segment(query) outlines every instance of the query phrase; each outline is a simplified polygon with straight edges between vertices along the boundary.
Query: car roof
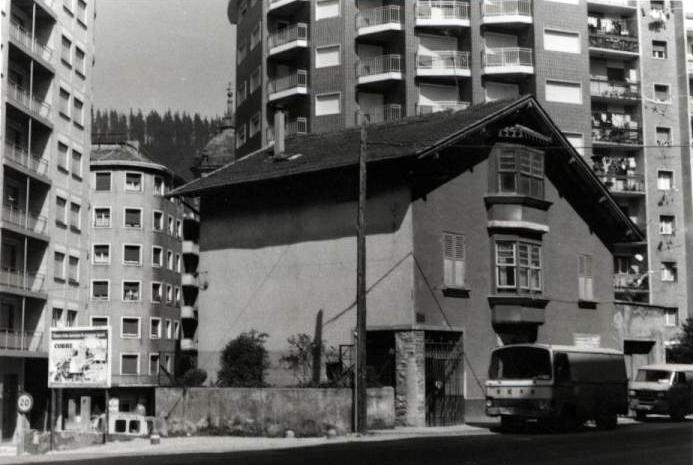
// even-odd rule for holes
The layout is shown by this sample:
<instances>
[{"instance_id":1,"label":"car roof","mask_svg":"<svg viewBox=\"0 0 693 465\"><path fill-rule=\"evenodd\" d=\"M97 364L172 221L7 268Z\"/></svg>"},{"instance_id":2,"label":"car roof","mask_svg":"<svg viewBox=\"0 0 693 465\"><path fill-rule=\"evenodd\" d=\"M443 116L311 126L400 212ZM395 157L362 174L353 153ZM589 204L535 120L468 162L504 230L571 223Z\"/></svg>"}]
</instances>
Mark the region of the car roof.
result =
<instances>
[{"instance_id":1,"label":"car roof","mask_svg":"<svg viewBox=\"0 0 693 465\"><path fill-rule=\"evenodd\" d=\"M637 369L641 370L652 370L675 371L693 371L693 364L654 364L650 365L642 366Z\"/></svg>"},{"instance_id":2,"label":"car roof","mask_svg":"<svg viewBox=\"0 0 693 465\"><path fill-rule=\"evenodd\" d=\"M614 349L604 348L598 348L577 346L563 345L539 344L512 344L499 347L493 350L512 347L524 347L543 348L548 350L584 353L593 353L617 355L622 355L622 352Z\"/></svg>"}]
</instances>

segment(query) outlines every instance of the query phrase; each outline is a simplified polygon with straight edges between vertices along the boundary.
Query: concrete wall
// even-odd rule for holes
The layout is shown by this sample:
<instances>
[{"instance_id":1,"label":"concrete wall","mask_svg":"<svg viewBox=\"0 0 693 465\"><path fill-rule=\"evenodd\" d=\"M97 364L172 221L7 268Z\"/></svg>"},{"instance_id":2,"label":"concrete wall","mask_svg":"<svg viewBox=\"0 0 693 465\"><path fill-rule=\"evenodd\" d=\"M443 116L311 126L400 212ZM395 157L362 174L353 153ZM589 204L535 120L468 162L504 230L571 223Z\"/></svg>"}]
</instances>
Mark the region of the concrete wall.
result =
<instances>
[{"instance_id":1,"label":"concrete wall","mask_svg":"<svg viewBox=\"0 0 693 465\"><path fill-rule=\"evenodd\" d=\"M231 435L258 436L282 436L291 429L297 436L322 436L333 428L339 435L351 431L352 419L352 389L347 389L219 388L193 388L185 390L178 388L157 388L156 393L156 409L160 432L165 435L185 434L213 430ZM368 424L370 428L389 428L394 426L394 392L391 387L368 389Z\"/></svg>"}]
</instances>

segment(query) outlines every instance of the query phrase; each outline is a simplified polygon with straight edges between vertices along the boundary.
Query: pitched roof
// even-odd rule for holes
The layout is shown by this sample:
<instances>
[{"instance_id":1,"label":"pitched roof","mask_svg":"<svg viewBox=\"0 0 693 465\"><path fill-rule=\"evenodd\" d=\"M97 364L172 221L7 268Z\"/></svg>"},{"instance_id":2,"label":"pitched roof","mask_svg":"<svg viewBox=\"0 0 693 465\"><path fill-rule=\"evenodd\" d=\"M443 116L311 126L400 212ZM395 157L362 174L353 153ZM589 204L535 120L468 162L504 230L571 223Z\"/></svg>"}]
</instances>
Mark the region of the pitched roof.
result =
<instances>
[{"instance_id":1,"label":"pitched roof","mask_svg":"<svg viewBox=\"0 0 693 465\"><path fill-rule=\"evenodd\" d=\"M156 164L154 161L146 156L137 149L128 143L122 143L118 144L96 145L92 146L90 154L90 162L130 162Z\"/></svg>"}]
</instances>

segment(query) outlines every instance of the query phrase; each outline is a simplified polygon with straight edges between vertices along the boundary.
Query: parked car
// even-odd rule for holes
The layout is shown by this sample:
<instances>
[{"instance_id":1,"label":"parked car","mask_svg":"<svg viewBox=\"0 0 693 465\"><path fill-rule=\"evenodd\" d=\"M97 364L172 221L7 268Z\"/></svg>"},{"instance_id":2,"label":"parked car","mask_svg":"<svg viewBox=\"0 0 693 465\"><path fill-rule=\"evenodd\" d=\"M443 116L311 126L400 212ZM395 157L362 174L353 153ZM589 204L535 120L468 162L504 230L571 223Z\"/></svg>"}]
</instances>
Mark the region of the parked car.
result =
<instances>
[{"instance_id":1,"label":"parked car","mask_svg":"<svg viewBox=\"0 0 693 465\"><path fill-rule=\"evenodd\" d=\"M644 420L648 414L665 414L678 421L683 420L686 415L693 412L693 364L659 364L644 366L638 369L636 376L630 384L629 389L630 408L634 411L638 420Z\"/></svg>"},{"instance_id":2,"label":"parked car","mask_svg":"<svg viewBox=\"0 0 693 465\"><path fill-rule=\"evenodd\" d=\"M617 425L617 415L627 413L628 403L627 391L628 383L623 353L610 349L534 344L520 344L501 347L492 351L488 380L486 384L486 413L490 416L500 416L502 427L508 427L528 419L535 419L563 429L575 428L588 420L595 420L599 428L612 429Z\"/></svg>"}]
</instances>

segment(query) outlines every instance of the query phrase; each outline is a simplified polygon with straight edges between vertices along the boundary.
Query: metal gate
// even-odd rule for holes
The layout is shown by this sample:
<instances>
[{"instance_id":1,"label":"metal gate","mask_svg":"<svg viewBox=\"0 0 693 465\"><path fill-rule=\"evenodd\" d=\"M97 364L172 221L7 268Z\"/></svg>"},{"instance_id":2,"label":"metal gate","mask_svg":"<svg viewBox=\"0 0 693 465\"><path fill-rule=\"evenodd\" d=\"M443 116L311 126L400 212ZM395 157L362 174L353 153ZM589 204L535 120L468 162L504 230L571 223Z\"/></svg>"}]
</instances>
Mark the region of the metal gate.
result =
<instances>
[{"instance_id":1,"label":"metal gate","mask_svg":"<svg viewBox=\"0 0 693 465\"><path fill-rule=\"evenodd\" d=\"M456 334L452 339L444 340L426 340L425 347L426 408L426 426L444 426L464 423L464 413L463 342L462 334Z\"/></svg>"}]
</instances>

